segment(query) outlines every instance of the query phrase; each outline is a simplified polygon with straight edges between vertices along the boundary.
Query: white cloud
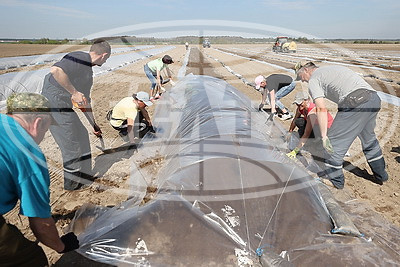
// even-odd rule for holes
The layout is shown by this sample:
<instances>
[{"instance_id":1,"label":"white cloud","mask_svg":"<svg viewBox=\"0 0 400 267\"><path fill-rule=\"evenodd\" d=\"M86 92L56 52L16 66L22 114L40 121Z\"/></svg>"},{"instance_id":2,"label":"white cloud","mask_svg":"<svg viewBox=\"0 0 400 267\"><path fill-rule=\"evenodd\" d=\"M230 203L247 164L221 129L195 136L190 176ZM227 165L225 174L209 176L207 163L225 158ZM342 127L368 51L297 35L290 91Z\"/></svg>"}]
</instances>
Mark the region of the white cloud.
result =
<instances>
[{"instance_id":1,"label":"white cloud","mask_svg":"<svg viewBox=\"0 0 400 267\"><path fill-rule=\"evenodd\" d=\"M22 7L36 10L47 11L56 12L58 13L56 14L60 16L85 17L93 17L93 15L87 12L85 12L78 10L67 8L36 3L27 1L19 0L0 0L0 6Z\"/></svg>"}]
</instances>

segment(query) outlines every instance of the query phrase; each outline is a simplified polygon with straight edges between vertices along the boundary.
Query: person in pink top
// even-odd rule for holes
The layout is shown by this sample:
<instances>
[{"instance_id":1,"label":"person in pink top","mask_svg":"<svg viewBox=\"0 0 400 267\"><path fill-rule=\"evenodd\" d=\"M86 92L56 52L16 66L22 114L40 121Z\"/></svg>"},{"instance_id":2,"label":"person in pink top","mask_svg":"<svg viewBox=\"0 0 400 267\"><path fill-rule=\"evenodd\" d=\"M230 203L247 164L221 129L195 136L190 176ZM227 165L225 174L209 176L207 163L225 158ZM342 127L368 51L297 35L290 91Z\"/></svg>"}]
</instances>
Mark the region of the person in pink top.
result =
<instances>
[{"instance_id":1,"label":"person in pink top","mask_svg":"<svg viewBox=\"0 0 400 267\"><path fill-rule=\"evenodd\" d=\"M296 94L294 102L297 106L296 113L293 119L289 128L289 133L290 135L297 126L300 140L296 147L292 151L286 155L290 158L294 159L298 153L305 144L309 138L320 138L321 134L318 123L315 104L311 101L309 96L307 92L301 91ZM333 118L329 112L327 112L328 120L328 129L332 126Z\"/></svg>"}]
</instances>

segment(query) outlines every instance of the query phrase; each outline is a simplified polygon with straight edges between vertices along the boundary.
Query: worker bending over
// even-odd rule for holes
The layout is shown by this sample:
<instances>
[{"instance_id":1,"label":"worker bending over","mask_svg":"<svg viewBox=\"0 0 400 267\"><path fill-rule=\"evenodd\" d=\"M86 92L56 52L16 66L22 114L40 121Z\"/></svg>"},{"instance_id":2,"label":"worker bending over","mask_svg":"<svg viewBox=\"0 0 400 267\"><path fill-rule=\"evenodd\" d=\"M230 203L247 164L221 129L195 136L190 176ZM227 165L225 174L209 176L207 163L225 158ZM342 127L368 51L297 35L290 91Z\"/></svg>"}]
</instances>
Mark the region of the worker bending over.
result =
<instances>
[{"instance_id":1,"label":"worker bending over","mask_svg":"<svg viewBox=\"0 0 400 267\"><path fill-rule=\"evenodd\" d=\"M273 74L265 78L264 76L260 75L255 78L255 88L262 93L262 98L261 103L259 106L259 110L261 110L265 104L267 95L271 104L271 112L282 120L287 120L293 117L286 108L279 100L295 89L296 84L290 76L282 74ZM283 114L278 114L276 106L281 110Z\"/></svg>"},{"instance_id":2,"label":"worker bending over","mask_svg":"<svg viewBox=\"0 0 400 267\"><path fill-rule=\"evenodd\" d=\"M307 92L301 91L295 95L294 103L297 107L296 112L288 131L289 136L297 126L300 139L299 143L296 146L290 153L286 154L289 158L295 159L301 148L305 145L309 138L315 138L320 144L321 137L321 133L318 122L316 112L316 106L311 100ZM333 118L329 112L327 112L328 129L332 126ZM322 147L322 143L317 146L321 145Z\"/></svg>"},{"instance_id":3,"label":"worker bending over","mask_svg":"<svg viewBox=\"0 0 400 267\"><path fill-rule=\"evenodd\" d=\"M154 133L154 129L148 113L146 107L153 105L153 104L150 100L148 93L141 91L129 97L126 97L119 101L111 111L107 115L111 125L114 129L119 131L119 135L122 137L125 142L135 143L135 138L141 138L149 131Z\"/></svg>"},{"instance_id":4,"label":"worker bending over","mask_svg":"<svg viewBox=\"0 0 400 267\"><path fill-rule=\"evenodd\" d=\"M172 59L169 55L166 55L162 57L164 58L159 58L151 61L144 65L144 71L151 83L150 94L150 99L153 100L158 98L161 93L165 90L162 86L165 83L161 75L161 71L165 69L167 73L170 82L173 87L175 83L172 80L172 73L169 68L168 65L169 65L175 62Z\"/></svg>"},{"instance_id":5,"label":"worker bending over","mask_svg":"<svg viewBox=\"0 0 400 267\"><path fill-rule=\"evenodd\" d=\"M381 106L381 100L375 90L361 77L358 74L346 67L334 65L329 66L317 67L313 62L309 62L303 65L299 63L295 65L297 79L308 83L309 92L316 106L316 112L320 128L323 145L329 155L325 161L326 170L325 171L330 181L336 188L340 189L344 187L343 159L350 146L357 137L361 140L362 150L372 171L377 183L381 184L388 180L388 175L385 169L385 161L378 141L374 131L376 124L376 118ZM328 119L325 99L329 99L338 105L338 111L333 122L331 127L328 133Z\"/></svg>"}]
</instances>

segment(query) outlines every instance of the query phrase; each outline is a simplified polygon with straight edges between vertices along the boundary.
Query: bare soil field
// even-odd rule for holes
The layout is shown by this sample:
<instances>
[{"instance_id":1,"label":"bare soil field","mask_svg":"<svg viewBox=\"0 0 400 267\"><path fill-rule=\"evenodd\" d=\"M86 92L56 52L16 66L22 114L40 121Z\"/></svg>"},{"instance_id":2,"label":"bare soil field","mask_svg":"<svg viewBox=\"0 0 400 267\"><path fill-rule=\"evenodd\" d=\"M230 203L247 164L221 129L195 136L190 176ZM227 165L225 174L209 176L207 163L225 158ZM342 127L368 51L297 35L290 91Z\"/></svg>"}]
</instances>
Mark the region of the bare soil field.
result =
<instances>
[{"instance_id":1,"label":"bare soil field","mask_svg":"<svg viewBox=\"0 0 400 267\"><path fill-rule=\"evenodd\" d=\"M61 156L59 150L50 133L47 133L44 140L40 145L48 161L51 177L51 200L52 212L60 232L66 231L77 209L86 203L105 206L114 206L128 198L130 169L133 164L148 171L154 178L162 166L162 161L159 157L142 160L140 149L136 152L122 148L108 155L95 147L100 144L95 136L91 134L91 142L94 168L99 178L88 188L74 192L63 191ZM369 212L380 214L385 220L400 228L400 193L399 166L400 162L399 125L399 108L384 102L378 117L376 130L385 158L390 180L381 186L370 181L371 174L361 150L359 141L354 142L349 152L351 156L346 158L345 165L346 184L343 190L331 190L346 210L354 202L358 206L367 205ZM200 53L198 62L189 61L186 74L210 75L224 80L241 91L251 99L257 107L260 100L260 94L226 69L221 62L252 83L257 74L268 75L274 73L288 73L276 66L288 68L303 57L309 57L308 49L318 49L320 45L300 45L297 55L281 55L270 52L270 45L215 45L210 49L194 48L192 52ZM95 78L92 95L95 117L104 134L106 147L120 148L123 144L117 133L109 124L105 117L106 113L122 98L140 90L149 91L149 82L143 71L143 65L156 57L151 57ZM5 48L10 45L0 44L0 57L40 54L51 51L66 52L78 49L84 51L84 47L68 47L72 50L47 46L17 45ZM344 45L346 49L366 51L375 50L379 53L390 51L400 52L400 45ZM18 214L17 208L6 215L10 222L20 228L27 237L33 239L27 220ZM184 46L179 46L167 52L176 62L170 66L175 75L181 66L186 52ZM51 264L58 266L78 265L71 257L59 260L61 255L45 248ZM371 83L375 89L395 93L399 87L394 83L385 83L368 77L367 81ZM292 103L296 92L305 89L307 85L298 83L295 90L281 100L292 112L295 108ZM379 76L390 75L393 80L400 81L399 73L379 70ZM86 261L85 266L106 266L104 265ZM268 65L242 57L247 57L274 64ZM352 66L357 72L370 70ZM151 117L157 104L149 108ZM286 120L283 125L287 130L290 124ZM335 105L330 105L331 112L335 113ZM359 223L363 223L363 218L359 216ZM380 226L374 226L378 232ZM322 52L326 53L324 45ZM215 51L214 47L222 49ZM336 56L335 60L342 60ZM79 266L83 266L81 261Z\"/></svg>"},{"instance_id":2,"label":"bare soil field","mask_svg":"<svg viewBox=\"0 0 400 267\"><path fill-rule=\"evenodd\" d=\"M90 46L84 45L52 45L30 44L18 44L0 43L0 58L4 57L25 56L35 55L48 54L62 53L76 51L80 50L84 51L85 50L89 50Z\"/></svg>"}]
</instances>

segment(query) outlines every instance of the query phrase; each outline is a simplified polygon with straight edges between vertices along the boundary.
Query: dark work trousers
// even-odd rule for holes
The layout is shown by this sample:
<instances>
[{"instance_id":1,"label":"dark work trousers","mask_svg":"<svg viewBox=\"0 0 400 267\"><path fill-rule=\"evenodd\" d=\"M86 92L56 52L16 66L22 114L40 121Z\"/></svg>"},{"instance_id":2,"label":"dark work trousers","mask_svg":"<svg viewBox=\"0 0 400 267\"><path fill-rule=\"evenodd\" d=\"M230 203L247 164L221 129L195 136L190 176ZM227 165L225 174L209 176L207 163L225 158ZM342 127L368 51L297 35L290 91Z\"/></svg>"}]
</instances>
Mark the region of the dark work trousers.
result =
<instances>
[{"instance_id":1,"label":"dark work trousers","mask_svg":"<svg viewBox=\"0 0 400 267\"><path fill-rule=\"evenodd\" d=\"M91 152L88 132L87 130L80 120L77 114L73 111L69 93L60 94L60 89L49 83L48 79L45 80L42 93L50 102L51 106L57 110L56 112L52 112L52 115L58 124L50 126L50 131L61 151L63 161L64 181L64 190L74 190L79 189L85 183L91 182L92 178Z\"/></svg>"},{"instance_id":2,"label":"dark work trousers","mask_svg":"<svg viewBox=\"0 0 400 267\"><path fill-rule=\"evenodd\" d=\"M150 130L148 123L145 119L141 111L138 111L138 115L136 116L133 129L134 135L136 137L143 138L146 133ZM128 134L127 121L126 119L121 125L120 127L116 127L112 126L115 130L118 130L121 137L125 142L129 142Z\"/></svg>"},{"instance_id":3,"label":"dark work trousers","mask_svg":"<svg viewBox=\"0 0 400 267\"><path fill-rule=\"evenodd\" d=\"M304 135L305 130L307 122L307 121L304 117L300 117L295 120L295 124L298 128L298 131L300 138ZM314 138L314 129L312 129L312 133L311 131L309 138Z\"/></svg>"},{"instance_id":4,"label":"dark work trousers","mask_svg":"<svg viewBox=\"0 0 400 267\"><path fill-rule=\"evenodd\" d=\"M356 137L360 138L362 146L363 152L372 171L375 178L380 181L385 181L389 178L385 168L385 163L380 146L377 139L374 131L376 124L376 118L381 106L381 100L375 92L366 103L361 104L354 108L341 108L339 104L339 110L331 127L328 132L328 136L331 142L334 152L328 156L325 162L327 176L336 188L344 188L344 176L342 166L344 156Z\"/></svg>"},{"instance_id":5,"label":"dark work trousers","mask_svg":"<svg viewBox=\"0 0 400 267\"><path fill-rule=\"evenodd\" d=\"M304 146L304 149L310 152L312 156L313 159L318 166L320 170L320 171L325 169L325 152L322 145L321 136L319 125L314 125L314 126ZM299 137L301 138L304 134L306 126L308 122L303 118L305 117L300 117L295 120L295 124L298 128Z\"/></svg>"},{"instance_id":6,"label":"dark work trousers","mask_svg":"<svg viewBox=\"0 0 400 267\"><path fill-rule=\"evenodd\" d=\"M0 214L0 266L7 266L11 267L16 266L26 267L37 266L48 266L47 258L42 248L35 242L29 240L25 238L23 234L13 225L7 224L4 219Z\"/></svg>"}]
</instances>

